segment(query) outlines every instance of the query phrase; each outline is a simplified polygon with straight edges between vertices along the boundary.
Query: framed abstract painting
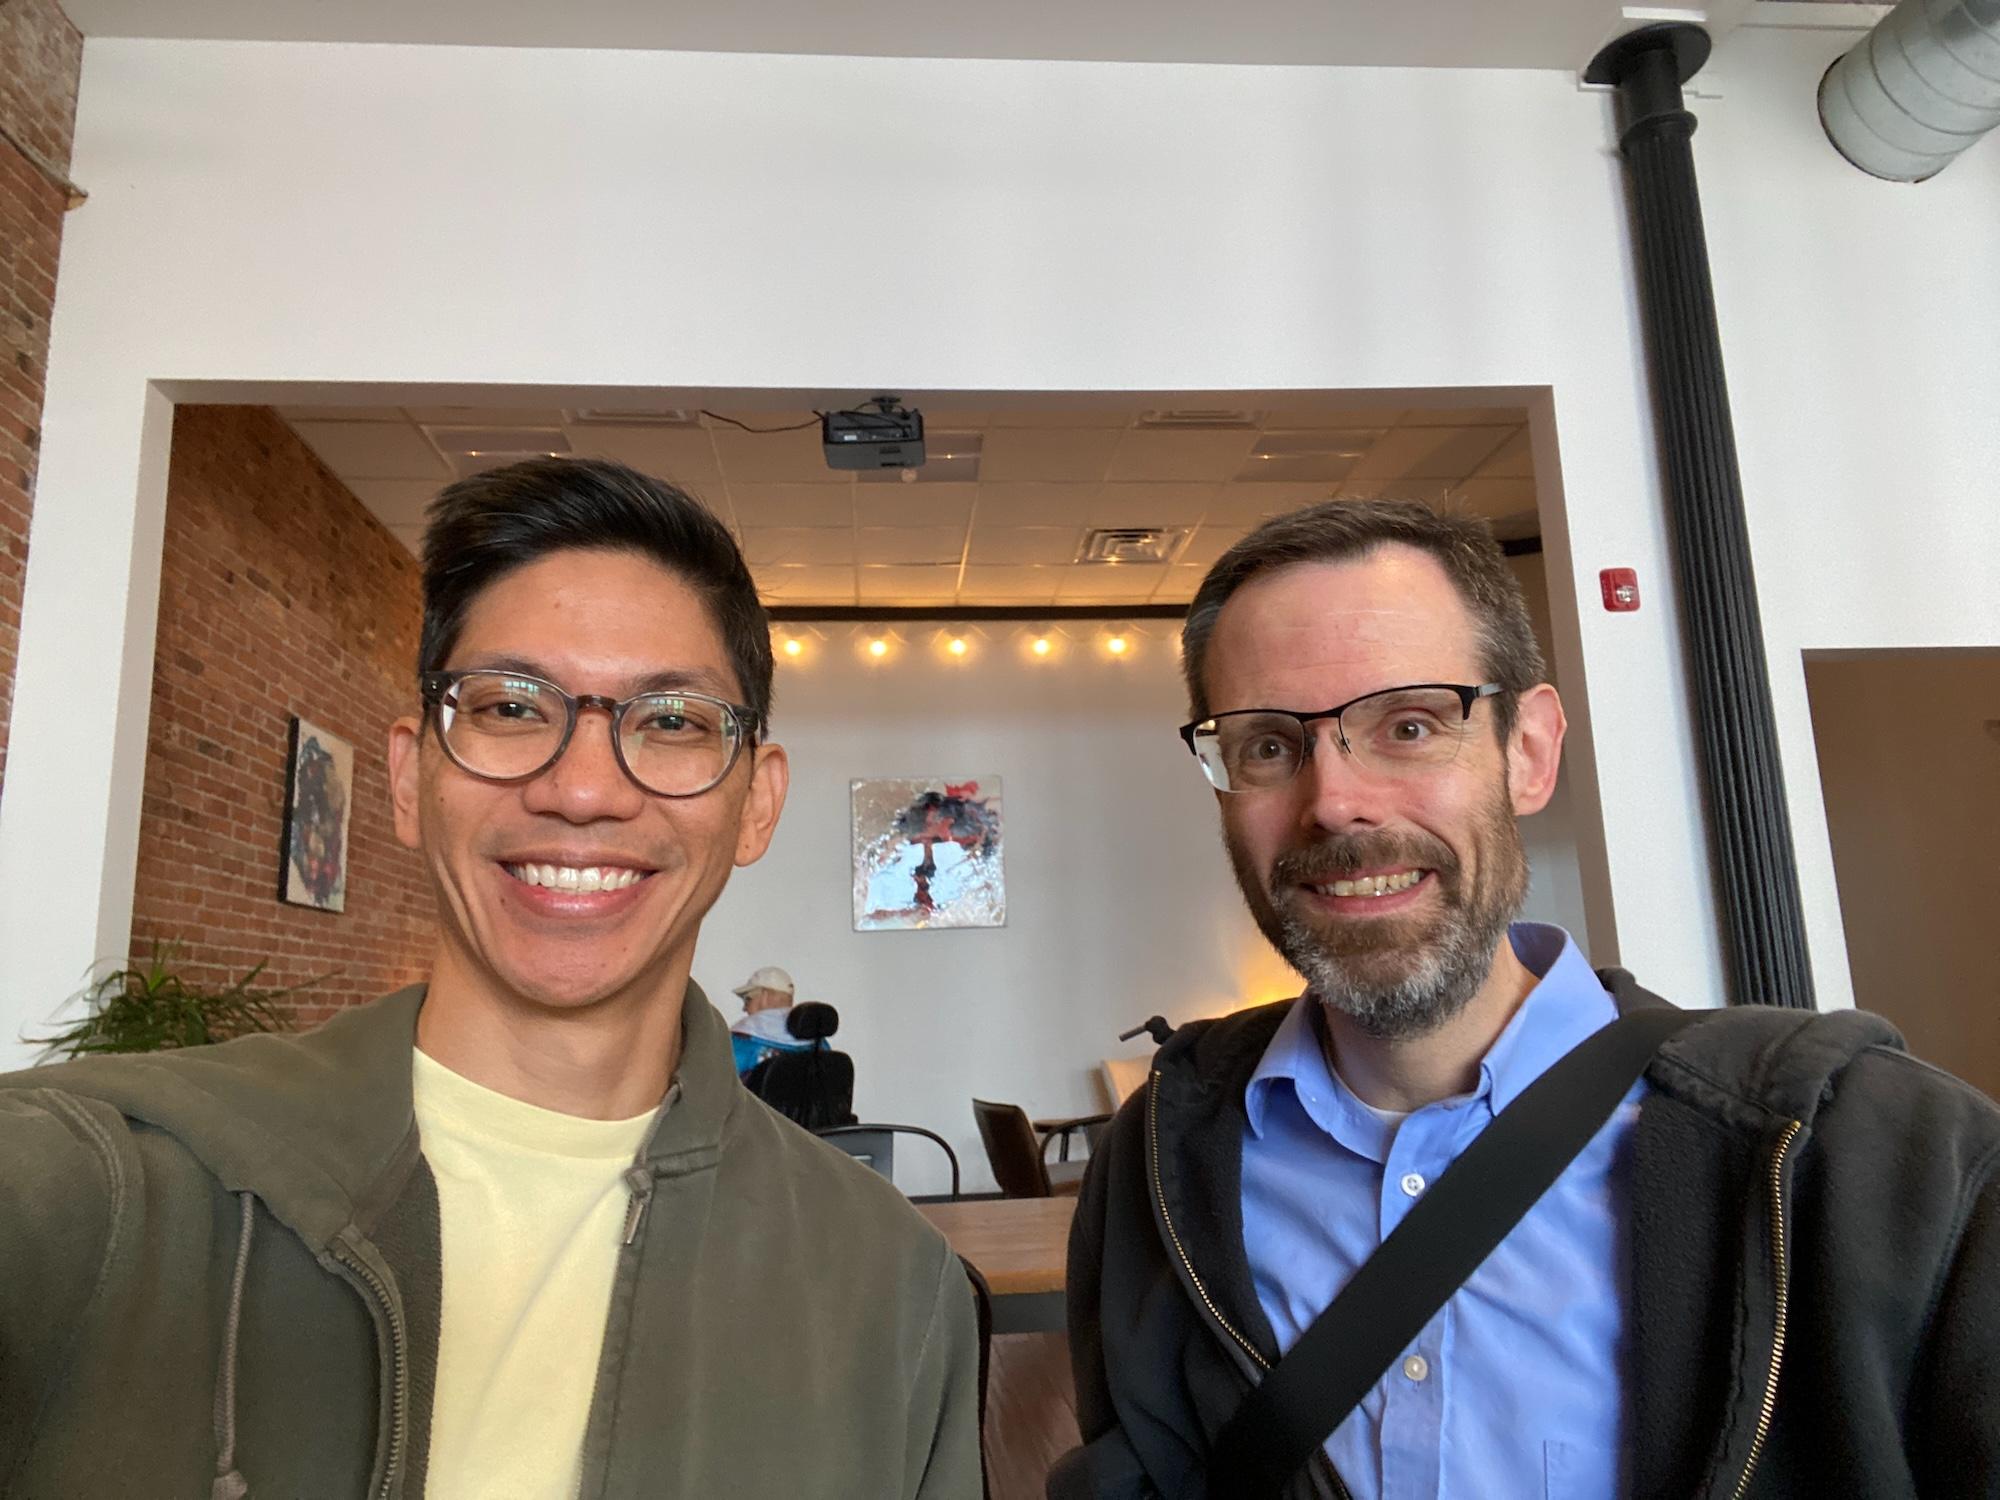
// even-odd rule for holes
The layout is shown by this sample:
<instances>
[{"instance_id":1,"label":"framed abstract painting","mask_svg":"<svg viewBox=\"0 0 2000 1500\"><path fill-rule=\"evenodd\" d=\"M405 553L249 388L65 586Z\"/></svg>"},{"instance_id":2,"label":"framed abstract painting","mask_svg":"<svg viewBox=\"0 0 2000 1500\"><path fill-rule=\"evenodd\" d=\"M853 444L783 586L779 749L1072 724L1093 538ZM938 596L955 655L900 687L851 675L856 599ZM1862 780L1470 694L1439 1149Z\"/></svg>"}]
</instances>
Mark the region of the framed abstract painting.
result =
<instances>
[{"instance_id":1,"label":"framed abstract painting","mask_svg":"<svg viewBox=\"0 0 2000 1500\"><path fill-rule=\"evenodd\" d=\"M1001 783L993 777L962 781L922 778L858 779L851 783L854 930L860 931L1005 926L1006 898L1003 861Z\"/></svg>"},{"instance_id":2,"label":"framed abstract painting","mask_svg":"<svg viewBox=\"0 0 2000 1500\"><path fill-rule=\"evenodd\" d=\"M354 752L350 744L296 715L291 719L279 894L281 901L336 913L345 911L349 822L353 799Z\"/></svg>"}]
</instances>

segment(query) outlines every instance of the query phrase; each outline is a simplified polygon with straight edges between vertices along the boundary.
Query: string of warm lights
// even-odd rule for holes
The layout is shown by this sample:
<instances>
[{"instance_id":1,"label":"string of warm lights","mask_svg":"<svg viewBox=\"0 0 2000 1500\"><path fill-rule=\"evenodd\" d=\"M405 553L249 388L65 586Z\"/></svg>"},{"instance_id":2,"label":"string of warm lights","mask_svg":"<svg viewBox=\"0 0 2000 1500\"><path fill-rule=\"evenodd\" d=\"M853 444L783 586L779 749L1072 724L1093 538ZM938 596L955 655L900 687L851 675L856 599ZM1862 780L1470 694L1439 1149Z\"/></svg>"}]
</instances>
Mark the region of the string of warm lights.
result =
<instances>
[{"instance_id":1,"label":"string of warm lights","mask_svg":"<svg viewBox=\"0 0 2000 1500\"><path fill-rule=\"evenodd\" d=\"M773 629L774 651L778 662L804 667L831 651L849 650L866 666L885 666L920 652L948 665L966 665L997 649L1011 649L1030 665L1053 665L1082 653L1110 663L1129 662L1153 650L1167 650L1177 658L1181 649L1177 622L1152 627L1113 621L1086 630L1045 621L998 628L953 624L907 628L882 624L785 624Z\"/></svg>"}]
</instances>

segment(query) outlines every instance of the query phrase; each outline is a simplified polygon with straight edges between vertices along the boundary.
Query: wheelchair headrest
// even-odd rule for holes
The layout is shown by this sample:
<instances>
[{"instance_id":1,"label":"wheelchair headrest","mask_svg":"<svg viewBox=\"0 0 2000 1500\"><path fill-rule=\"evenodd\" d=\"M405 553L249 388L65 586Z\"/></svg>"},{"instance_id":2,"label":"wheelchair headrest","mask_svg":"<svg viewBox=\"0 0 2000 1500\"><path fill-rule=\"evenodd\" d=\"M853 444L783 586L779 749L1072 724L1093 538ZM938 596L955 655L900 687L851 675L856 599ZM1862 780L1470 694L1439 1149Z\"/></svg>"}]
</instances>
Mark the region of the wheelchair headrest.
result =
<instances>
[{"instance_id":1,"label":"wheelchair headrest","mask_svg":"<svg viewBox=\"0 0 2000 1500\"><path fill-rule=\"evenodd\" d=\"M809 1002L792 1007L787 1018L787 1028L791 1035L802 1041L817 1041L833 1036L838 1031L839 1019L837 1010L832 1005L816 1002Z\"/></svg>"}]
</instances>

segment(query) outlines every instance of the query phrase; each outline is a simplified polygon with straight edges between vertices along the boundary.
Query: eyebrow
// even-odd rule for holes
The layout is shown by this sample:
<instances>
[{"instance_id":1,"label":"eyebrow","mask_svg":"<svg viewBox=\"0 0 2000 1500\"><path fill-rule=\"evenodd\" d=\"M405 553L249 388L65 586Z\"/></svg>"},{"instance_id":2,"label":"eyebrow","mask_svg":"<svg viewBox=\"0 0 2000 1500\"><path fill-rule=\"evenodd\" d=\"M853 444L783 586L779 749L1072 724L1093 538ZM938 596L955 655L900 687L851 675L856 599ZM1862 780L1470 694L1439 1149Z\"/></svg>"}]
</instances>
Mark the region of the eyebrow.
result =
<instances>
[{"instance_id":1,"label":"eyebrow","mask_svg":"<svg viewBox=\"0 0 2000 1500\"><path fill-rule=\"evenodd\" d=\"M720 674L706 667L663 668L625 681L621 699L656 692L682 690L706 692L733 702L731 683ZM462 670L494 670L536 677L560 685L558 675L544 664L527 657L499 654L480 654L473 657Z\"/></svg>"}]
</instances>

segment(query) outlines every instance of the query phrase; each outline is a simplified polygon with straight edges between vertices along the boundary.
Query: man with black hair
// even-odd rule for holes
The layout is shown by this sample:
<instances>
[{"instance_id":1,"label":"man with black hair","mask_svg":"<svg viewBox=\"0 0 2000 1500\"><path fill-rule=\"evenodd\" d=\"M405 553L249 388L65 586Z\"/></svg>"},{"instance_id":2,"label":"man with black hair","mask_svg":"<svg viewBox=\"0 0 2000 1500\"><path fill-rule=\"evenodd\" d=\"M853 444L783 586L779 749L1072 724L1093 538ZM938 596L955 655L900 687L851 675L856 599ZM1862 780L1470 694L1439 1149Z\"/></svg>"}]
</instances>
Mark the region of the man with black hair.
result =
<instances>
[{"instance_id":1,"label":"man with black hair","mask_svg":"<svg viewBox=\"0 0 2000 1500\"><path fill-rule=\"evenodd\" d=\"M1555 786L1565 725L1516 584L1482 526L1407 502L1327 503L1269 521L1225 552L1198 589L1181 636L1192 720L1180 732L1217 799L1226 849L1252 917L1308 984L1300 998L1180 1027L1094 1151L1072 1228L1068 1304L1082 1446L1056 1468L1048 1492L1059 1499L1389 1500L1631 1496L1643 1500L2000 1494L2000 1110L1975 1090L1913 1059L1879 1018L1743 1006L1684 1014L1613 969L1597 973L1560 928L1518 921L1529 874L1516 819L1542 809Z\"/></svg>"},{"instance_id":2,"label":"man with black hair","mask_svg":"<svg viewBox=\"0 0 2000 1500\"><path fill-rule=\"evenodd\" d=\"M131 1497L135 1495L473 1497L973 1497L981 1493L975 1320L968 1279L947 1246L885 1181L777 1117L737 1085L727 1026L689 977L698 930L731 871L766 850L786 794L786 756L768 737L772 674L767 622L739 552L723 527L688 495L614 464L540 459L457 482L434 502L425 547L419 710L392 728L388 762L397 833L424 858L439 904L438 944L428 983L348 1012L306 1036L258 1036L178 1054L81 1062L0 1078L0 1496Z\"/></svg>"}]
</instances>

